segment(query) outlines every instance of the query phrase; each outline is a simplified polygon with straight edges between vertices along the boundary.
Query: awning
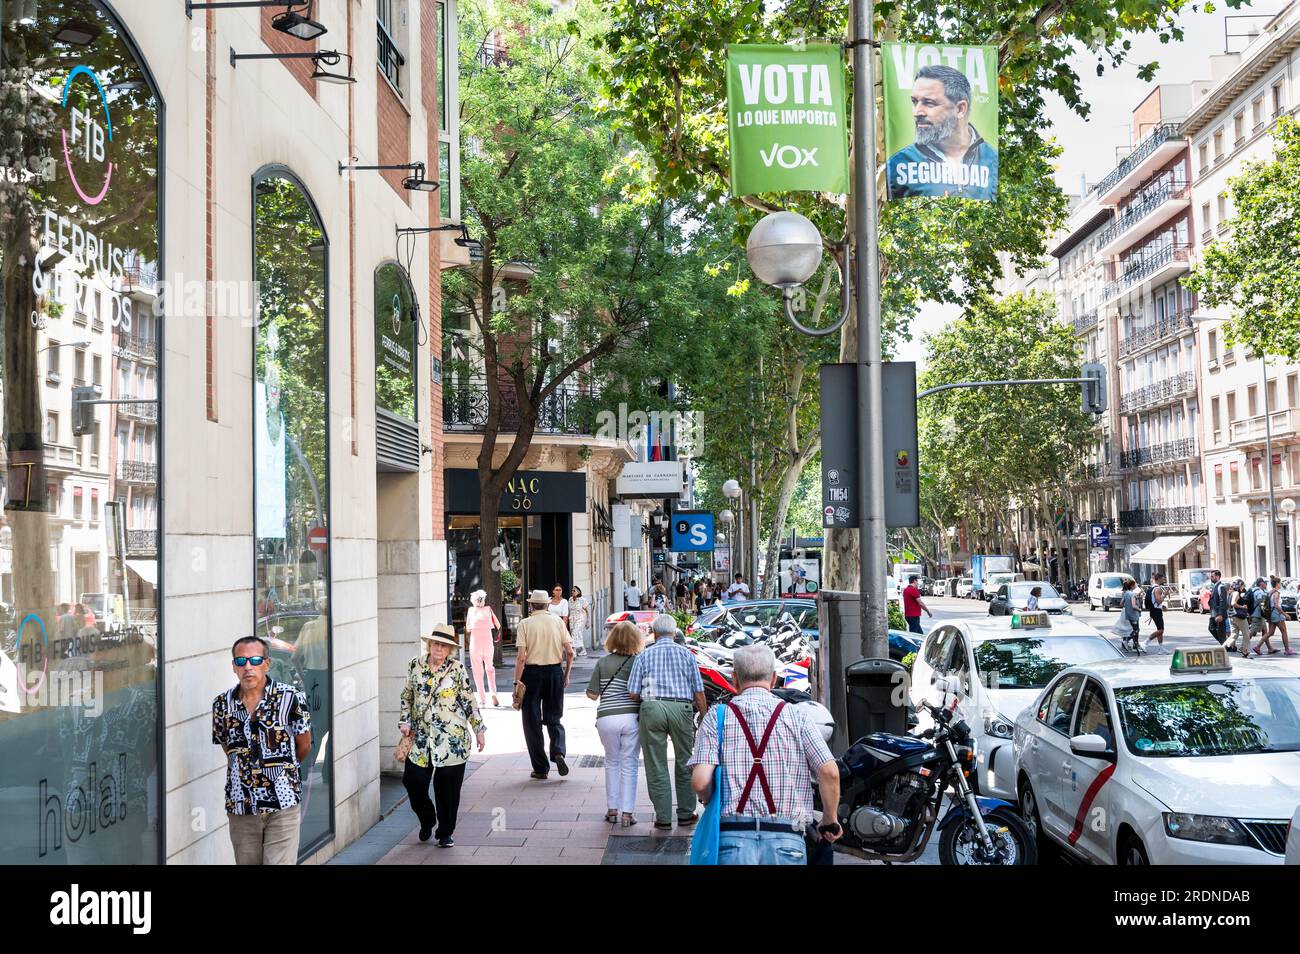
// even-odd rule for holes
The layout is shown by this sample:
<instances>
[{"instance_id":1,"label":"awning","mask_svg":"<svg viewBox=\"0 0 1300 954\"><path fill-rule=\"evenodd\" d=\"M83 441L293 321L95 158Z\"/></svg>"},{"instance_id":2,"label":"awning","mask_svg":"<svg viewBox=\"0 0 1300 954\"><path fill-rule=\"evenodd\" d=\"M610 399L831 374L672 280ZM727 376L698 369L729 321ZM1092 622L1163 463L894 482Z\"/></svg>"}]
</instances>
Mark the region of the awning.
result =
<instances>
[{"instance_id":1,"label":"awning","mask_svg":"<svg viewBox=\"0 0 1300 954\"><path fill-rule=\"evenodd\" d=\"M1199 535L1187 536L1160 536L1136 553L1130 555L1129 559L1132 563L1155 564L1162 565L1198 539Z\"/></svg>"},{"instance_id":2,"label":"awning","mask_svg":"<svg viewBox=\"0 0 1300 954\"><path fill-rule=\"evenodd\" d=\"M158 562L152 559L146 560L127 560L126 564L128 569L152 587L157 588L157 575Z\"/></svg>"}]
</instances>

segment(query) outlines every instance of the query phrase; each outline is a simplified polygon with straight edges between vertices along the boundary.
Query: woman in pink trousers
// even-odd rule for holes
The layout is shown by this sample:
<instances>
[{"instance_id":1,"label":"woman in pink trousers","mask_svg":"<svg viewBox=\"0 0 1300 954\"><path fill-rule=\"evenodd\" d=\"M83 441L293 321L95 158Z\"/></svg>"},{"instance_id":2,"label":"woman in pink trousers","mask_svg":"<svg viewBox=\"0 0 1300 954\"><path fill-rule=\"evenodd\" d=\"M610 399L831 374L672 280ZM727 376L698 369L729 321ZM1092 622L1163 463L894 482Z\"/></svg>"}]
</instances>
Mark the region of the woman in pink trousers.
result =
<instances>
[{"instance_id":1,"label":"woman in pink trousers","mask_svg":"<svg viewBox=\"0 0 1300 954\"><path fill-rule=\"evenodd\" d=\"M469 636L471 669L477 688L480 708L485 706L484 695L485 684L492 698L492 707L499 707L496 691L495 671L493 667L494 643L493 629L499 631L501 627L492 608L486 605L486 592L480 589L471 594L471 605L467 612L465 626Z\"/></svg>"}]
</instances>

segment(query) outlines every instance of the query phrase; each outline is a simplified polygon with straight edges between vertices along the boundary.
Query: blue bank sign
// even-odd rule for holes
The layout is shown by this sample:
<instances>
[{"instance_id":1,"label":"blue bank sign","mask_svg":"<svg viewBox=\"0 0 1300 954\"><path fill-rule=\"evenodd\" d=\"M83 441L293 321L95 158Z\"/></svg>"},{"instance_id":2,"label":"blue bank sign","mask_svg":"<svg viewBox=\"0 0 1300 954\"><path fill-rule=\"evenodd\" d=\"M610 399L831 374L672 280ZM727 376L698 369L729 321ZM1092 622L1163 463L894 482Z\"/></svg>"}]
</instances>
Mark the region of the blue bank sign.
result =
<instances>
[{"instance_id":1,"label":"blue bank sign","mask_svg":"<svg viewBox=\"0 0 1300 954\"><path fill-rule=\"evenodd\" d=\"M679 511L673 514L670 549L674 552L700 552L714 550L714 516L711 512L701 511Z\"/></svg>"}]
</instances>

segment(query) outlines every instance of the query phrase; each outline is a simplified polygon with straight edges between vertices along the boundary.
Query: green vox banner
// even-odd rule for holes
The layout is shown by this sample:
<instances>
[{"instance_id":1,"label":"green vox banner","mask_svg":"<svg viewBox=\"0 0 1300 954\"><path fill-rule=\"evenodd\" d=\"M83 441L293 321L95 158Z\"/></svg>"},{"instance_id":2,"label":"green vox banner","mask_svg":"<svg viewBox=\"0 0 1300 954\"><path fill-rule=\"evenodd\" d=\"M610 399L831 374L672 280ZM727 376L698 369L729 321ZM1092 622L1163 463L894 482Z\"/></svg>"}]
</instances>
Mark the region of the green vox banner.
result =
<instances>
[{"instance_id":1,"label":"green vox banner","mask_svg":"<svg viewBox=\"0 0 1300 954\"><path fill-rule=\"evenodd\" d=\"M989 201L996 200L998 177L998 148L997 49L993 46L958 46L883 42L881 47L888 199L916 196L950 196Z\"/></svg>"},{"instance_id":2,"label":"green vox banner","mask_svg":"<svg viewBox=\"0 0 1300 954\"><path fill-rule=\"evenodd\" d=\"M797 191L848 192L848 171L844 64L841 46L829 44L811 44L798 48L782 45L733 45L728 46L728 106L732 193L738 196L768 192Z\"/></svg>"}]
</instances>

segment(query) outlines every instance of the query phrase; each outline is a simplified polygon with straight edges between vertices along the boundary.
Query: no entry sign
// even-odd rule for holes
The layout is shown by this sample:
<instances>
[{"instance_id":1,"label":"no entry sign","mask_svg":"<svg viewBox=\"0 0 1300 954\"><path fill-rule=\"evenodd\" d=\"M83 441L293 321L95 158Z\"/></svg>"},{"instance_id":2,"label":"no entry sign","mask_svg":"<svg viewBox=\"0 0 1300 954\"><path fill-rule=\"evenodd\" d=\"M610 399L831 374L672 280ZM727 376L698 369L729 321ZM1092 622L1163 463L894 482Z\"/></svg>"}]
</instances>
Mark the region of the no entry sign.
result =
<instances>
[{"instance_id":1,"label":"no entry sign","mask_svg":"<svg viewBox=\"0 0 1300 954\"><path fill-rule=\"evenodd\" d=\"M309 548L318 551L326 551L328 544L328 533L326 527L314 527L309 531L307 539Z\"/></svg>"}]
</instances>

